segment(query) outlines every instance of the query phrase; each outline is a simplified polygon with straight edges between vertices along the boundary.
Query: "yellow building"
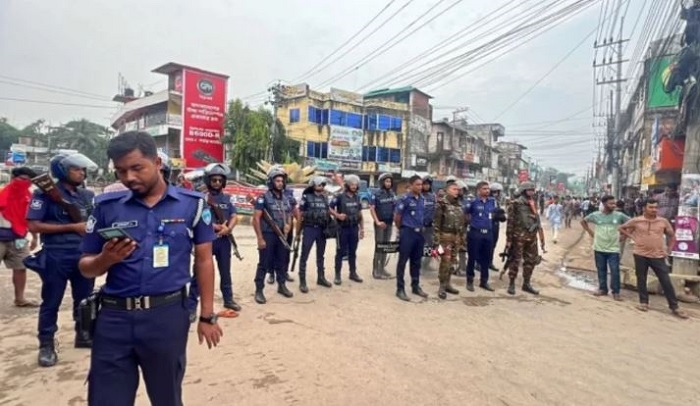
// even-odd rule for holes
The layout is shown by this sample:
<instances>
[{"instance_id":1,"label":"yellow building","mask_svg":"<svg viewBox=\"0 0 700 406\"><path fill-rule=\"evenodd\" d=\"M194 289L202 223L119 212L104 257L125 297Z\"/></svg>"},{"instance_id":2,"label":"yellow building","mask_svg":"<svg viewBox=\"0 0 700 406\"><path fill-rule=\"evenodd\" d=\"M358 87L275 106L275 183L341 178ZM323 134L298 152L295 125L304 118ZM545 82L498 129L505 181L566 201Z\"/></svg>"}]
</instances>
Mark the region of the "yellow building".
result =
<instances>
[{"instance_id":1,"label":"yellow building","mask_svg":"<svg viewBox=\"0 0 700 406\"><path fill-rule=\"evenodd\" d=\"M345 173L355 173L372 184L378 174L386 172L397 174L401 173L409 109L407 104L381 100L364 100L363 95L331 88L328 94L310 90L306 83L293 86L283 86L277 110L277 117L284 126L287 136L300 142L300 154L308 165L315 165L319 171L324 172L339 170Z\"/></svg>"}]
</instances>

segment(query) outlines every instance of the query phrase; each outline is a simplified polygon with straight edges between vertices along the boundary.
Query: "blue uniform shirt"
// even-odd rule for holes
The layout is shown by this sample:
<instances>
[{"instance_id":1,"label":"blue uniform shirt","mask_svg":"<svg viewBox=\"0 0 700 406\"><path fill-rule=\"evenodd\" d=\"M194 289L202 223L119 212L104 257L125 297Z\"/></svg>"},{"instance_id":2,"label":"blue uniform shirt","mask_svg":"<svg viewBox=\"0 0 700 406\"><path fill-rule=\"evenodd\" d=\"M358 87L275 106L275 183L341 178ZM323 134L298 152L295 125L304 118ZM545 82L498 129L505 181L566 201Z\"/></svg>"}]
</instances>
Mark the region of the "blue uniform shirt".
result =
<instances>
[{"instance_id":1,"label":"blue uniform shirt","mask_svg":"<svg viewBox=\"0 0 700 406\"><path fill-rule=\"evenodd\" d=\"M435 212L436 210L436 197L435 193L431 192L423 192L424 208L424 213L423 226L428 227L432 226Z\"/></svg>"},{"instance_id":2,"label":"blue uniform shirt","mask_svg":"<svg viewBox=\"0 0 700 406\"><path fill-rule=\"evenodd\" d=\"M465 206L464 213L470 216L470 224L471 228L480 229L492 229L493 224L492 220L493 218L493 214L497 207L496 200L492 197L488 197L484 202L480 197L468 202Z\"/></svg>"},{"instance_id":3,"label":"blue uniform shirt","mask_svg":"<svg viewBox=\"0 0 700 406\"><path fill-rule=\"evenodd\" d=\"M412 193L408 193L403 196L399 200L394 213L401 215L401 227L418 228L423 227L425 214L424 198L423 195L416 197Z\"/></svg>"},{"instance_id":4,"label":"blue uniform shirt","mask_svg":"<svg viewBox=\"0 0 700 406\"><path fill-rule=\"evenodd\" d=\"M31 221L37 221L52 224L69 224L73 223L65 210L56 203L47 195L37 189L33 194L26 218ZM55 185L66 201L79 207L83 220L87 220L92 208L95 194L92 191L79 187L74 192L69 190L60 182ZM56 248L77 249L81 243L82 237L79 233L62 233L44 234L42 233L40 237L43 245L48 248Z\"/></svg>"},{"instance_id":5,"label":"blue uniform shirt","mask_svg":"<svg viewBox=\"0 0 700 406\"><path fill-rule=\"evenodd\" d=\"M191 254L193 246L211 242L216 238L212 225L212 214L204 203L202 194L182 188L169 186L165 195L156 205L150 208L145 205L129 191L123 191L103 194L96 197L96 208L88 220L86 231L81 247L82 253L92 255L100 253L105 242L96 230L109 227L121 227L138 243L137 249L128 257L108 270L104 293L119 297L132 297L158 295L176 291L184 287L191 280ZM154 268L154 247L162 242L168 246L168 267ZM196 225L194 223L200 200L203 208L200 218Z\"/></svg>"}]
</instances>

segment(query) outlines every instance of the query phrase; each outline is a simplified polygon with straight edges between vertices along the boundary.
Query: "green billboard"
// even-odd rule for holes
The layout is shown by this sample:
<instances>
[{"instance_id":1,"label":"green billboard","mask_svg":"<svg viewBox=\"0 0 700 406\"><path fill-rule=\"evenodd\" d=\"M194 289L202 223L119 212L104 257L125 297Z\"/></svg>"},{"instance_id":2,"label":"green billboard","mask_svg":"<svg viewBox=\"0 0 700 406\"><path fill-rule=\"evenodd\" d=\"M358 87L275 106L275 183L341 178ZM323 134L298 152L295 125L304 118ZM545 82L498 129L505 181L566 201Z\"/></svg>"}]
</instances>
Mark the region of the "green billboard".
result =
<instances>
[{"instance_id":1,"label":"green billboard","mask_svg":"<svg viewBox=\"0 0 700 406\"><path fill-rule=\"evenodd\" d=\"M649 60L649 73L647 101L647 107L651 109L659 108L674 107L678 106L680 92L680 88L669 94L664 91L664 79L668 79L670 75L670 70L669 66L673 57L666 56Z\"/></svg>"}]
</instances>

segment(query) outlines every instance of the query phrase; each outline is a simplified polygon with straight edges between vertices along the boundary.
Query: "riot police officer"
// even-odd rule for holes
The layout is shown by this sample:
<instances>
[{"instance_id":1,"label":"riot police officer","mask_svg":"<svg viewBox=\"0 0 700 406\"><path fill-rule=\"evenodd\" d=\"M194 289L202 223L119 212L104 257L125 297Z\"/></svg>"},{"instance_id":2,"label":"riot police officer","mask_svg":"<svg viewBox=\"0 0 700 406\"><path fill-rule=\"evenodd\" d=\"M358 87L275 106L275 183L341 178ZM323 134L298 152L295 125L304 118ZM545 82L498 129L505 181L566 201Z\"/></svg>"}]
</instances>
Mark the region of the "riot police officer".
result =
<instances>
[{"instance_id":1,"label":"riot police officer","mask_svg":"<svg viewBox=\"0 0 700 406\"><path fill-rule=\"evenodd\" d=\"M81 333L78 324L78 304L91 293L94 286L94 278L86 278L78 271L78 263L80 256L79 248L82 237L85 233L87 220L93 205L94 193L82 187L88 171L97 170L97 164L82 154L77 153L68 155L60 154L50 160L50 172L57 181L55 185L58 195L51 195L38 189L34 192L27 215L29 232L40 233L43 248L34 258L29 257L24 261L28 268L37 271L42 281L41 297L42 301L39 312L38 332L39 346L38 362L40 366L47 367L54 366L58 360L54 344L54 336L58 328L57 323L58 311L64 296L67 283L70 282L73 300L73 315L76 325L75 348L90 348L91 344L89 337ZM79 221L70 217L68 204L79 210Z\"/></svg>"},{"instance_id":2,"label":"riot police officer","mask_svg":"<svg viewBox=\"0 0 700 406\"><path fill-rule=\"evenodd\" d=\"M394 223L399 230L399 257L397 265L397 288L396 295L400 300L411 301L406 294L404 276L406 264L410 260L410 272L412 293L424 298L429 296L420 288L420 270L425 242L423 231L423 226L425 222L425 210L422 180L419 176L415 175L409 179L410 192L406 193L398 202L395 210Z\"/></svg>"},{"instance_id":3,"label":"riot police officer","mask_svg":"<svg viewBox=\"0 0 700 406\"><path fill-rule=\"evenodd\" d=\"M166 184L159 170L160 162L153 137L143 132L128 132L111 139L106 152L114 164L118 177L131 190L100 195L96 200L96 208L88 220L81 248L84 255L80 260L80 271L89 278L107 275L101 294L101 307L96 320L88 381L88 405L133 405L139 383L139 366L143 375L151 405L182 405L182 383L186 366L186 348L190 323L186 299L186 286L191 278L191 254L194 247L195 272L201 292L201 314L197 328L200 343L205 339L209 347L218 345L222 332L213 309L214 271L210 243L216 238L211 225L212 217L201 194ZM106 228L121 230L122 237L105 240L100 230Z\"/></svg>"},{"instance_id":4,"label":"riot police officer","mask_svg":"<svg viewBox=\"0 0 700 406\"><path fill-rule=\"evenodd\" d=\"M481 181L476 186L478 197L465 206L465 214L469 223L469 230L467 236L467 247L468 251L467 270L467 290L474 291L473 283L475 274L474 271L476 261L479 263L480 277L479 287L488 291L495 291L488 283L489 277L489 267L492 258L493 242L493 223L494 213L496 209L496 202L490 195L490 190L488 182Z\"/></svg>"},{"instance_id":5,"label":"riot police officer","mask_svg":"<svg viewBox=\"0 0 700 406\"><path fill-rule=\"evenodd\" d=\"M393 215L396 204L396 196L393 190L393 180L390 173L386 173L379 176L378 180L379 190L372 194L370 205L370 213L374 221L375 243L385 243L391 241ZM387 258L387 253L380 253L375 248L373 263L373 272L372 274L374 279L388 279L392 277L386 270Z\"/></svg>"},{"instance_id":6,"label":"riot police officer","mask_svg":"<svg viewBox=\"0 0 700 406\"><path fill-rule=\"evenodd\" d=\"M302 217L302 221L297 224L297 235L302 235L302 249L299 267L300 290L303 294L308 292L308 287L306 281L306 271L308 258L313 244L316 244L317 284L328 288L332 287L331 283L326 280L324 270L324 260L326 244L326 238L324 231L330 221L329 203L325 194L324 189L327 183L325 178L317 176L309 180L309 187L304 190L300 205L300 210Z\"/></svg>"},{"instance_id":7,"label":"riot police officer","mask_svg":"<svg viewBox=\"0 0 700 406\"><path fill-rule=\"evenodd\" d=\"M429 246L433 246L433 222L435 210L436 209L437 197L432 189L433 179L429 176L424 176L422 183L422 192L424 204L424 217L422 227L422 232L425 245ZM431 258L425 257L427 258L422 258L422 267L425 268L429 267ZM421 247L421 253L424 251Z\"/></svg>"},{"instance_id":8,"label":"riot police officer","mask_svg":"<svg viewBox=\"0 0 700 406\"><path fill-rule=\"evenodd\" d=\"M500 271L493 263L493 256L499 239L500 231L500 223L505 222L506 218L505 210L501 206L501 196L503 188L500 183L495 182L490 184L490 195L494 198L496 205L496 209L493 214L492 224L493 228L493 246L490 264L489 268L493 271Z\"/></svg>"},{"instance_id":9,"label":"riot police officer","mask_svg":"<svg viewBox=\"0 0 700 406\"><path fill-rule=\"evenodd\" d=\"M358 190L360 181L358 175L346 175L344 182L344 191L332 199L330 206L331 214L338 220L339 226L339 242L340 248L336 250L335 263L335 277L334 282L337 286L342 284L341 276L342 258L347 254L350 271L349 279L358 283L364 282L357 273L356 254L359 242L364 236L364 230L360 199L358 195Z\"/></svg>"},{"instance_id":10,"label":"riot police officer","mask_svg":"<svg viewBox=\"0 0 700 406\"><path fill-rule=\"evenodd\" d=\"M289 251L282 242L291 231L292 223L292 208L289 200L283 192L286 186L287 176L283 170L273 169L268 173L267 182L268 190L256 200L253 221L253 227L256 234L259 253L259 260L255 278L256 291L255 296L255 301L260 304L266 303L266 299L263 293L264 285L264 278L267 270L271 270L275 273L278 284L278 293L287 298L293 297L293 293L286 287L286 267ZM270 217L264 216L265 211ZM280 236L275 229L281 232Z\"/></svg>"},{"instance_id":11,"label":"riot police officer","mask_svg":"<svg viewBox=\"0 0 700 406\"><path fill-rule=\"evenodd\" d=\"M233 294L231 272L231 263L232 247L229 237L237 223L237 211L232 201L232 197L223 191L227 182L227 177L230 173L230 168L223 163L213 163L204 168L204 182L210 195L207 200L211 200L217 207L213 208L208 205L211 211L216 210L225 218L219 219L216 215L213 227L217 237L212 244L212 252L215 256L220 278L220 288L225 308L237 311L241 311L241 306L235 302ZM192 281L189 295L190 309L193 313L197 307L198 289L196 276Z\"/></svg>"},{"instance_id":12,"label":"riot police officer","mask_svg":"<svg viewBox=\"0 0 700 406\"><path fill-rule=\"evenodd\" d=\"M292 219L298 226L301 221L301 214L298 207L298 203L295 197L292 189L288 188L285 183L284 195L288 201L292 211ZM294 282L294 278L289 274L295 270L289 269L291 252L289 250L286 256L284 265L286 282ZM268 270L268 284L274 284L275 279L273 270ZM294 234L290 231L286 237L288 245L292 246L294 239ZM287 175L285 169L280 165L275 165L269 170L277 170ZM294 226L292 226L292 230L294 230Z\"/></svg>"}]
</instances>

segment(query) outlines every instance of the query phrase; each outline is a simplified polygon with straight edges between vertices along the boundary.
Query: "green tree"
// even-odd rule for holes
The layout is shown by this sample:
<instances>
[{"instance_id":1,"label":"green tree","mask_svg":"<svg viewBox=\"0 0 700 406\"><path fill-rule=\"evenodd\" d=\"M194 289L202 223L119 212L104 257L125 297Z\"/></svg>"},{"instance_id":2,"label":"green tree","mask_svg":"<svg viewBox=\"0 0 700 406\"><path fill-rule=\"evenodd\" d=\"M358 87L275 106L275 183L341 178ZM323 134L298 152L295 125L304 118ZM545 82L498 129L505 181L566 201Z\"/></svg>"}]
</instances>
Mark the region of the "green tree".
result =
<instances>
[{"instance_id":1,"label":"green tree","mask_svg":"<svg viewBox=\"0 0 700 406\"><path fill-rule=\"evenodd\" d=\"M20 130L9 124L6 118L0 116L0 150L8 151L13 143L17 143L20 135Z\"/></svg>"},{"instance_id":2,"label":"green tree","mask_svg":"<svg viewBox=\"0 0 700 406\"><path fill-rule=\"evenodd\" d=\"M95 162L101 168L106 169L108 165L108 159L106 155L109 133L108 129L95 123L83 119L69 122L64 125L57 127L53 127L49 135L52 149L74 149L84 154Z\"/></svg>"}]
</instances>

